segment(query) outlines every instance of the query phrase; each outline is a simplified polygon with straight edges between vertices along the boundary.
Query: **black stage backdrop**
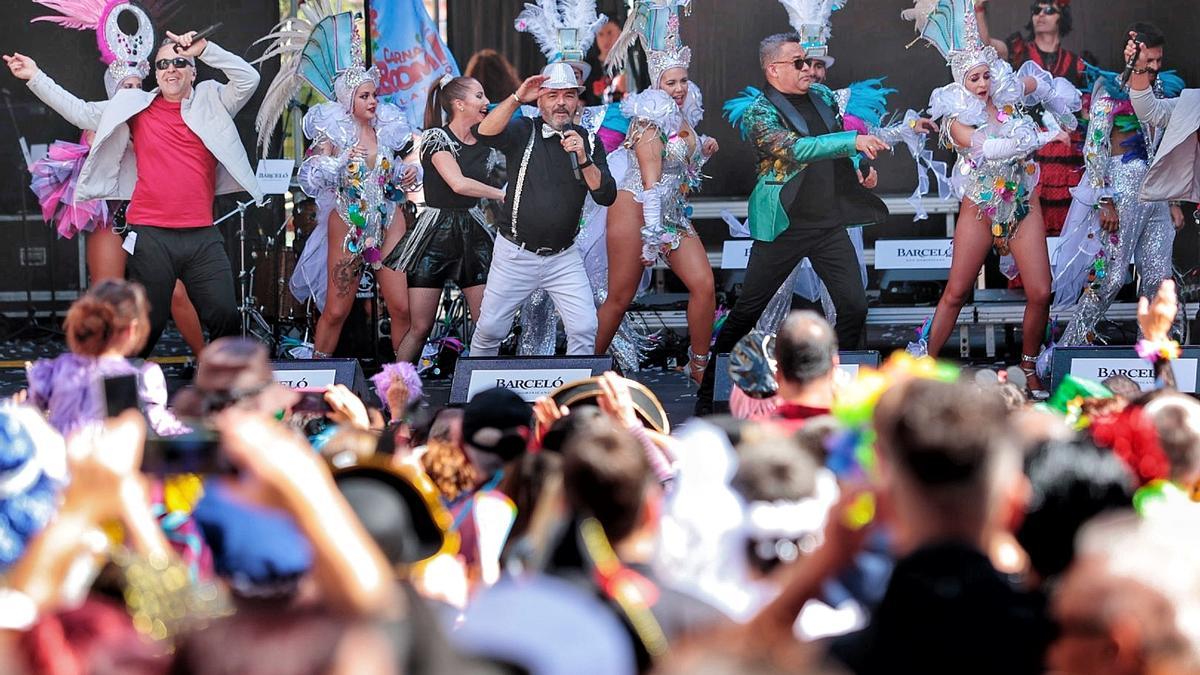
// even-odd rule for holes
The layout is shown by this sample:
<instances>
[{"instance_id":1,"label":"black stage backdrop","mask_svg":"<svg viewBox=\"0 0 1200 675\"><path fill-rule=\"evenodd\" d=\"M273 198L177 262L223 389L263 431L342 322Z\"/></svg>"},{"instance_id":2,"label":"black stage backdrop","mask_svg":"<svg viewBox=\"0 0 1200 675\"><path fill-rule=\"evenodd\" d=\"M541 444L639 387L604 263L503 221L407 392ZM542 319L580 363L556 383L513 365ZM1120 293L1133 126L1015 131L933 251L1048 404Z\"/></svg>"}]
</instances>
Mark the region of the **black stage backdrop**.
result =
<instances>
[{"instance_id":1,"label":"black stage backdrop","mask_svg":"<svg viewBox=\"0 0 1200 675\"><path fill-rule=\"evenodd\" d=\"M694 50L691 78L701 86L708 112L700 130L719 139L722 150L704 169L713 178L703 184L705 196L746 195L753 186L752 151L720 117L721 104L747 85L761 86L761 75L757 60L757 43L764 35L789 29L785 10L775 0L693 0L693 16L683 19L683 38ZM930 90L949 82L949 71L937 53L923 43L904 49L914 36L912 24L900 19L900 11L912 6L911 0L853 0L833 17L831 51L838 61L830 71L828 83L835 88L856 80L887 75L886 84L901 91L890 99L894 110L926 107ZM1190 47L1200 33L1200 17L1195 0L1144 0L1100 3L1095 0L1073 1L1074 31L1063 41L1068 50L1092 52L1102 68L1120 70L1123 28L1136 20L1150 20L1167 34L1167 65L1180 71L1190 87L1200 86L1200 59ZM523 75L532 74L545 63L531 36L516 33L511 25L524 0L449 0L448 43L463 67L474 50L491 47L507 55ZM1030 16L1027 0L991 0L990 21L993 34L1001 38L1023 28ZM903 149L896 158L882 158L879 162L882 193L908 193L914 185L913 166ZM601 0L600 9L612 17L616 12L617 2Z\"/></svg>"},{"instance_id":2,"label":"black stage backdrop","mask_svg":"<svg viewBox=\"0 0 1200 675\"><path fill-rule=\"evenodd\" d=\"M53 229L44 225L21 156L13 120L29 144L48 143L61 139L77 143L81 133L34 97L23 83L4 70L0 74L0 104L6 107L0 114L0 223L0 235L6 243L0 252L0 309L13 310L11 295L27 297L26 292L69 291L79 290L79 243L58 238ZM53 14L49 9L28 0L2 0L7 15L0 25L0 51L6 54L18 51L36 60L38 66L69 91L86 100L104 100L106 96L102 80L104 66L99 60L94 31L65 30L47 22L29 23L34 16ZM166 24L155 26L160 41L164 31L200 30L219 21L224 25L212 38L221 46L250 60L262 53L263 45L251 47L253 41L267 33L280 17L276 0L214 0L203 2L183 2ZM277 72L277 60L261 68L262 82L255 96L236 117L237 129L254 165L254 118L267 85ZM247 222L252 248L259 231L272 232L283 217L281 202L276 198L268 208L248 211ZM238 262L236 218L220 225L236 270ZM247 199L247 194L217 198L213 213L220 215L234 208L236 198ZM200 64L199 80L224 76ZM23 251L30 251L34 264L26 265ZM148 89L155 86L152 72L144 86ZM38 262L39 252L45 252L48 262ZM23 221L18 215L24 208L27 215ZM65 304L49 303L61 310ZM15 306L28 307L22 300Z\"/></svg>"},{"instance_id":3,"label":"black stage backdrop","mask_svg":"<svg viewBox=\"0 0 1200 675\"><path fill-rule=\"evenodd\" d=\"M4 0L5 19L0 25L0 51L6 54L18 51L34 59L43 70L69 91L86 100L104 100L106 96L102 80L105 66L99 61L94 32L67 30L45 22L29 23L34 16L53 14L49 9L28 0ZM279 18L279 4L272 0L213 0L205 2L184 2L165 26L155 26L160 40L164 31L200 30L216 22L224 24L212 39L227 50L252 60L262 52L262 45L251 47L252 41L266 34ZM11 76L6 67L0 75L0 85L8 94L0 97L0 104L11 105L21 132L30 144L52 142L58 139L78 141L81 133L35 98L22 82ZM21 168L20 152L12 120L6 108L0 118L0 212L10 214L19 211L21 190L27 195L31 213L37 210L33 195L28 190L28 176L16 179ZM262 68L262 82L257 93L235 119L241 136L254 164L254 118L267 85L277 71L276 59ZM221 77L218 72L201 65L198 80ZM153 72L145 85L147 89L154 87Z\"/></svg>"}]
</instances>

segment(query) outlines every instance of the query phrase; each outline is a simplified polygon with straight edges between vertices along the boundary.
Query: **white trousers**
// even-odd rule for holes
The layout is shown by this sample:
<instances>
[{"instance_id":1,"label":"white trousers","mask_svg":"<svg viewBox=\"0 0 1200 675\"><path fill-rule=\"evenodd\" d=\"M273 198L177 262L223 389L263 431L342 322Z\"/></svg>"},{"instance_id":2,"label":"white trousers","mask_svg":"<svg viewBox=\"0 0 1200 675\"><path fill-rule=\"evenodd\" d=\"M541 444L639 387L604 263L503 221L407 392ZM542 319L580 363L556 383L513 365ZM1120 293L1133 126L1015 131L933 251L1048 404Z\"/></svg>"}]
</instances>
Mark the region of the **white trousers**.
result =
<instances>
[{"instance_id":1,"label":"white trousers","mask_svg":"<svg viewBox=\"0 0 1200 675\"><path fill-rule=\"evenodd\" d=\"M541 256L521 248L502 236L497 235L479 317L470 348L471 356L495 356L503 339L508 336L517 310L535 290L546 290L562 318L568 341L568 355L593 355L598 322L592 291L580 252L575 244L556 255Z\"/></svg>"}]
</instances>

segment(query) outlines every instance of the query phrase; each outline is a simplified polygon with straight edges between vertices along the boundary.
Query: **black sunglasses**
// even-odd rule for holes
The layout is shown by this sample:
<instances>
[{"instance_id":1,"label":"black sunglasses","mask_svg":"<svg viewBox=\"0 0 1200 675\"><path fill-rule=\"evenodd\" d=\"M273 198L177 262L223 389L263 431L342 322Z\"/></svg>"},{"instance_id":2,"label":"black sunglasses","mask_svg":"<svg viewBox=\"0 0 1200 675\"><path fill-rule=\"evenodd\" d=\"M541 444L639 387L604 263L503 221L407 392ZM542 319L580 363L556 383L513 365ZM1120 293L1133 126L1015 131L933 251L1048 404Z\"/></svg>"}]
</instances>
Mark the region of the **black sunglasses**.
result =
<instances>
[{"instance_id":1,"label":"black sunglasses","mask_svg":"<svg viewBox=\"0 0 1200 675\"><path fill-rule=\"evenodd\" d=\"M772 62L778 64L789 63L797 70L803 70L804 67L814 68L818 64L823 63L822 59L812 58L798 58L791 61L780 61Z\"/></svg>"},{"instance_id":2,"label":"black sunglasses","mask_svg":"<svg viewBox=\"0 0 1200 675\"><path fill-rule=\"evenodd\" d=\"M157 70L166 70L173 65L177 69L182 69L193 65L191 61L182 57L175 57L171 59L160 59L154 63Z\"/></svg>"},{"instance_id":3,"label":"black sunglasses","mask_svg":"<svg viewBox=\"0 0 1200 675\"><path fill-rule=\"evenodd\" d=\"M1053 16L1059 14L1060 10L1054 5L1044 5L1036 4L1031 6L1031 11L1033 15L1040 15Z\"/></svg>"}]
</instances>

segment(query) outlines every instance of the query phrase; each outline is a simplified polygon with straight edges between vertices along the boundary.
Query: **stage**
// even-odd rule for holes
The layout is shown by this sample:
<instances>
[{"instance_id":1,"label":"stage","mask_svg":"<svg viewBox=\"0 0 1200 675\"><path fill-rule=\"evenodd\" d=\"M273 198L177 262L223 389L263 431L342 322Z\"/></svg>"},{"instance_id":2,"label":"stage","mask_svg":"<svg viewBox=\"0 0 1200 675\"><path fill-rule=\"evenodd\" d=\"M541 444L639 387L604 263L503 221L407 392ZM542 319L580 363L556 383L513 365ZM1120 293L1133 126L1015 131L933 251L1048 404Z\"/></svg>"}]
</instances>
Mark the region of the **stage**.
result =
<instances>
[{"instance_id":1,"label":"stage","mask_svg":"<svg viewBox=\"0 0 1200 675\"><path fill-rule=\"evenodd\" d=\"M8 397L26 386L23 363L41 358L52 358L66 349L61 335L30 335L0 342L0 396ZM661 401L674 427L691 418L697 389L682 372L659 366L646 368L628 376L645 384ZM1006 343L1011 340L1019 344L1020 337L1019 328L1005 330L983 329L973 322L960 324L960 328L967 327L966 341L970 355L964 359L956 358L962 341L953 339L942 354L943 358L954 358L968 366L982 368L1011 366L1015 361L1004 358ZM158 344L152 359L160 363L166 376L169 392L173 393L189 382L194 373L194 365L187 348L173 327L169 327ZM884 358L892 351L903 348L913 337L914 326L906 320L893 324L869 323L867 327L867 349L879 351ZM426 376L424 380L427 402L434 407L445 407L450 397L450 378ZM1113 321L1102 326L1113 344L1130 344L1137 328L1131 320ZM983 312L985 320L993 313L1002 310L994 309ZM379 401L368 398L368 405L379 405ZM989 350L996 350L997 357L988 356ZM932 307L922 309L931 313Z\"/></svg>"}]
</instances>

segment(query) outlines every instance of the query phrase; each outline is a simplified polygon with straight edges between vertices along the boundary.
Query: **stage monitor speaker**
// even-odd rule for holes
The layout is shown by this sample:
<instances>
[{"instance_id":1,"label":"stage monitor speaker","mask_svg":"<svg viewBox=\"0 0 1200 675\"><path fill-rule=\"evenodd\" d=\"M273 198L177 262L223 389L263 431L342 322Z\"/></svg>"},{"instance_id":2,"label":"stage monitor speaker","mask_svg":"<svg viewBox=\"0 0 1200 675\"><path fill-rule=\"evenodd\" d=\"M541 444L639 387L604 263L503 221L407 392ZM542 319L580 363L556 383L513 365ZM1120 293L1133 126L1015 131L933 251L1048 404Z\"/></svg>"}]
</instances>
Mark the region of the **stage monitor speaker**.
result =
<instances>
[{"instance_id":1,"label":"stage monitor speaker","mask_svg":"<svg viewBox=\"0 0 1200 675\"><path fill-rule=\"evenodd\" d=\"M321 388L334 384L341 384L346 386L368 405L377 405L377 397L368 390L365 376L358 360L350 358L329 358L327 359L293 360L272 360L271 365L275 381L290 388Z\"/></svg>"},{"instance_id":2,"label":"stage monitor speaker","mask_svg":"<svg viewBox=\"0 0 1200 675\"><path fill-rule=\"evenodd\" d=\"M1056 347L1052 357L1050 385L1052 392L1067 374L1099 381L1115 375L1123 375L1132 379L1144 390L1153 389L1155 385L1154 366L1138 357L1132 346L1088 347ZM1197 368L1200 361L1200 346L1183 346L1181 357L1171 363L1179 392L1197 394Z\"/></svg>"},{"instance_id":3,"label":"stage monitor speaker","mask_svg":"<svg viewBox=\"0 0 1200 675\"><path fill-rule=\"evenodd\" d=\"M881 361L880 352L871 350L864 350L860 351L839 351L839 368L853 376L856 376L860 367L865 366L877 368ZM717 354L714 394L713 399L715 403L725 403L729 401L733 384L729 372L729 353Z\"/></svg>"},{"instance_id":4,"label":"stage monitor speaker","mask_svg":"<svg viewBox=\"0 0 1200 675\"><path fill-rule=\"evenodd\" d=\"M601 374L614 368L611 355L595 356L509 357L476 357L459 359L453 375L449 404L465 404L478 392L497 387L502 387L513 390L525 400L531 402L564 384Z\"/></svg>"}]
</instances>

